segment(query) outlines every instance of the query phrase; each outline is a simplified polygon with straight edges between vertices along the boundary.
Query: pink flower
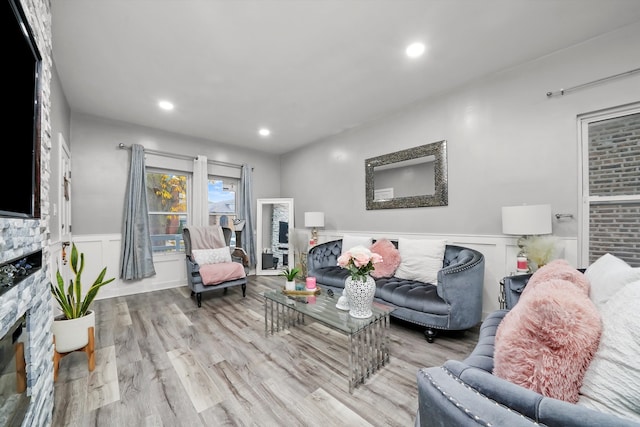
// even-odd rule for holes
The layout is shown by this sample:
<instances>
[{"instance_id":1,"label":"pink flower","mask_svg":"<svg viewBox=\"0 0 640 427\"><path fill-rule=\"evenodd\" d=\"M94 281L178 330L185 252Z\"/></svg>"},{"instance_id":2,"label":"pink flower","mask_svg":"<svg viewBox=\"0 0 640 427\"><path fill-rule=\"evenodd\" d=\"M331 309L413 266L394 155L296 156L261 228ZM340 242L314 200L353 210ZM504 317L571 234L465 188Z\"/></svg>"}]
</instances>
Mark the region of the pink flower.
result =
<instances>
[{"instance_id":1,"label":"pink flower","mask_svg":"<svg viewBox=\"0 0 640 427\"><path fill-rule=\"evenodd\" d=\"M348 264L351 259L351 255L349 252L345 252L338 257L337 261L339 266L343 268L345 268Z\"/></svg>"},{"instance_id":2,"label":"pink flower","mask_svg":"<svg viewBox=\"0 0 640 427\"><path fill-rule=\"evenodd\" d=\"M337 259L337 263L340 267L348 269L353 278L365 276L371 271L375 269L374 264L382 262L382 256L376 253L372 253L369 249L363 246L356 246L341 254Z\"/></svg>"}]
</instances>

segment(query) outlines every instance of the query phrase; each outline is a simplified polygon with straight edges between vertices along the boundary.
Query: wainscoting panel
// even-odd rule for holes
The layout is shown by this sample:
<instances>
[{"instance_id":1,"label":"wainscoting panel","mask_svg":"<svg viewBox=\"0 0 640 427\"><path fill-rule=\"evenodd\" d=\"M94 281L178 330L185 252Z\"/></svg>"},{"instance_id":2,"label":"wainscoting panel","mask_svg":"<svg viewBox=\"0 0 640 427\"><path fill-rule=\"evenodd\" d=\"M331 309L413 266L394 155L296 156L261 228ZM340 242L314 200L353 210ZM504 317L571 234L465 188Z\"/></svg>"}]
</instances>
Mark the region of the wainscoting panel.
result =
<instances>
[{"instance_id":1,"label":"wainscoting panel","mask_svg":"<svg viewBox=\"0 0 640 427\"><path fill-rule=\"evenodd\" d=\"M104 287L98 295L97 299L101 299L147 292L163 289L186 286L186 271L184 254L161 255L154 258L156 276L138 281L123 281L119 277L121 235L115 234L109 235L88 235L74 236L74 241L81 252L85 253L86 266L83 278L85 283L93 282L103 267L107 265L107 277L117 277L114 282ZM485 257L485 274L483 300L483 312L485 316L499 307L499 282L503 277L514 273L516 268L517 238L505 236L479 235L444 235L426 234L337 231L325 231L319 233L319 243L342 238L344 234L366 236L378 239L383 238L396 239L400 237L416 239L446 239L449 243L467 247L480 251ZM572 265L578 267L577 262L577 238L560 238L564 258ZM298 229L297 233L308 233L307 229Z\"/></svg>"}]
</instances>

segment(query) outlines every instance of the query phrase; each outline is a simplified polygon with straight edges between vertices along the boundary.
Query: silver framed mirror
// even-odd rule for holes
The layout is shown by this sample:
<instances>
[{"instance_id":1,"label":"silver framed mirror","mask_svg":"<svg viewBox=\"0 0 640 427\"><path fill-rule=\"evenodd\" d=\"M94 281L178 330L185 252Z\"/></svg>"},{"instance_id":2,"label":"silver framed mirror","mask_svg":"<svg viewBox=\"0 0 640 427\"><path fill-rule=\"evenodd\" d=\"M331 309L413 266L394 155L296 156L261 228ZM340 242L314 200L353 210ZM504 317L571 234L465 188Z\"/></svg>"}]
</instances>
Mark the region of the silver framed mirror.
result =
<instances>
[{"instance_id":1,"label":"silver framed mirror","mask_svg":"<svg viewBox=\"0 0 640 427\"><path fill-rule=\"evenodd\" d=\"M447 161L446 140L440 141L371 158L365 160L366 202L366 210L441 206L448 205Z\"/></svg>"},{"instance_id":2,"label":"silver framed mirror","mask_svg":"<svg viewBox=\"0 0 640 427\"><path fill-rule=\"evenodd\" d=\"M292 198L262 198L257 200L257 247L260 251L257 257L256 275L279 275L283 269L296 266L294 241L293 237L294 223L294 202Z\"/></svg>"}]
</instances>

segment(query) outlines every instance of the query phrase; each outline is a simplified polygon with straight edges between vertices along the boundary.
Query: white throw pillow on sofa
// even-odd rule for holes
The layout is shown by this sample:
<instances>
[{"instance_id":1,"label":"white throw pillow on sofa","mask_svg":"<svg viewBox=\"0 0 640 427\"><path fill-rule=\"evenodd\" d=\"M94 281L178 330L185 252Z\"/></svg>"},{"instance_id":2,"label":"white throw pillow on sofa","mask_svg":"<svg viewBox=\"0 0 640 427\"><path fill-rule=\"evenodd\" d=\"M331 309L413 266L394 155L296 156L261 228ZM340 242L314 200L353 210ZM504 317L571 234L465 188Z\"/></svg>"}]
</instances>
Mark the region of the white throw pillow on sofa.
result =
<instances>
[{"instance_id":1,"label":"white throw pillow on sofa","mask_svg":"<svg viewBox=\"0 0 640 427\"><path fill-rule=\"evenodd\" d=\"M629 283L640 280L640 268L633 268L623 260L611 254L607 253L599 258L585 270L585 275L589 280L591 285L590 298L601 311L603 305L616 293Z\"/></svg>"},{"instance_id":2,"label":"white throw pillow on sofa","mask_svg":"<svg viewBox=\"0 0 640 427\"><path fill-rule=\"evenodd\" d=\"M196 262L200 265L214 264L228 262L232 262L230 249L227 245L227 247L218 248L214 249L196 249L192 250L192 254Z\"/></svg>"},{"instance_id":3,"label":"white throw pillow on sofa","mask_svg":"<svg viewBox=\"0 0 640 427\"><path fill-rule=\"evenodd\" d=\"M372 244L372 237L351 235L344 235L342 238L342 253L343 253L352 248L358 246L362 246L368 249Z\"/></svg>"},{"instance_id":4,"label":"white throw pillow on sofa","mask_svg":"<svg viewBox=\"0 0 640 427\"><path fill-rule=\"evenodd\" d=\"M446 240L426 239L414 239L398 238L398 248L400 253L401 261L394 275L398 278L409 280L415 280L436 285L438 272L443 268L444 255L446 247Z\"/></svg>"},{"instance_id":5,"label":"white throw pillow on sofa","mask_svg":"<svg viewBox=\"0 0 640 427\"><path fill-rule=\"evenodd\" d=\"M640 422L640 280L628 284L608 300L601 310L603 329L599 346L585 374L581 388L578 404L596 410L621 416Z\"/></svg>"}]
</instances>

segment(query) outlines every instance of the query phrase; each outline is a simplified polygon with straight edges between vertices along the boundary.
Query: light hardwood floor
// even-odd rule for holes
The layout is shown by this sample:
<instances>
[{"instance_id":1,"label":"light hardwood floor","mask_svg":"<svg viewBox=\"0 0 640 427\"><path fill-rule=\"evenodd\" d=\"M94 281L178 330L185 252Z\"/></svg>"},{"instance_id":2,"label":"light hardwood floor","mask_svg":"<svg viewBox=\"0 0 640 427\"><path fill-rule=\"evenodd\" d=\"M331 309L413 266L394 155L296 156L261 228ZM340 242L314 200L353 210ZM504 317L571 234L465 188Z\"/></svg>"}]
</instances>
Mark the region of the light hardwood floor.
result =
<instances>
[{"instance_id":1,"label":"light hardwood floor","mask_svg":"<svg viewBox=\"0 0 640 427\"><path fill-rule=\"evenodd\" d=\"M426 342L421 328L392 319L390 330L390 362L349 394L347 375L347 337L313 321L265 338L263 292L281 287L282 276L250 276L246 295L243 299L240 287L230 288L226 294L221 291L204 294L202 307L198 308L187 287L178 288L96 301L96 369L88 372L86 354L77 352L61 359L58 379L55 384L53 426L334 426L413 426L417 407L416 371L421 367L441 365L447 359L462 359L473 349L478 337L478 327L469 331L440 335L432 345Z\"/></svg>"}]
</instances>

